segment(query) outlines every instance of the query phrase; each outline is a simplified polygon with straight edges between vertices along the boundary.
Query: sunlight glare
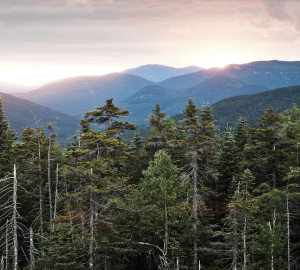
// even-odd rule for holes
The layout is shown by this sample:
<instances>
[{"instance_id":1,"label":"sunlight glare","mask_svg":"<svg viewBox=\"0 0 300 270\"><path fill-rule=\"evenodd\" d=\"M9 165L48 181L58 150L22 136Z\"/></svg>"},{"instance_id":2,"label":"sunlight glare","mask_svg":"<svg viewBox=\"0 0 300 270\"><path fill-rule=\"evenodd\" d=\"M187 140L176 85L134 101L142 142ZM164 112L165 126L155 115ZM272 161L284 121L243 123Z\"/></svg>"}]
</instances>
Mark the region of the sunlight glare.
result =
<instances>
[{"instance_id":1,"label":"sunlight glare","mask_svg":"<svg viewBox=\"0 0 300 270\"><path fill-rule=\"evenodd\" d=\"M222 68L230 64L240 64L241 62L241 60L236 56L228 54L219 54L221 55L216 54L214 55L210 55L201 57L201 59L197 62L199 63L198 65L206 69L216 67Z\"/></svg>"},{"instance_id":2,"label":"sunlight glare","mask_svg":"<svg viewBox=\"0 0 300 270\"><path fill-rule=\"evenodd\" d=\"M0 66L0 81L3 82L23 85L34 86L45 84L45 83L58 80L63 79L70 77L80 76L84 76L103 75L112 72L118 72L117 70L109 67L84 67L76 66L72 67L68 66L51 66L47 67L43 66L39 67L8 67Z\"/></svg>"}]
</instances>

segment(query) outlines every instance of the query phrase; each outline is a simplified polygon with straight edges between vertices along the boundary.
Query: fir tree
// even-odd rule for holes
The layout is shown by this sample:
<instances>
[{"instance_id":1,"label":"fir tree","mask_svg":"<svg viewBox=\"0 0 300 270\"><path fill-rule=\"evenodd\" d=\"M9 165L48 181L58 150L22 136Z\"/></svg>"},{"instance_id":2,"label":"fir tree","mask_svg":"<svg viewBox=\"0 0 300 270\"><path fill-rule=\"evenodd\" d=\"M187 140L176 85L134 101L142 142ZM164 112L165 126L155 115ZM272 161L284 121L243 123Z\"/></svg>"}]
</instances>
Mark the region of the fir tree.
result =
<instances>
[{"instance_id":1,"label":"fir tree","mask_svg":"<svg viewBox=\"0 0 300 270\"><path fill-rule=\"evenodd\" d=\"M11 171L13 164L13 144L16 138L15 134L13 132L10 128L8 123L5 118L3 110L2 99L0 94L0 178Z\"/></svg>"}]
</instances>

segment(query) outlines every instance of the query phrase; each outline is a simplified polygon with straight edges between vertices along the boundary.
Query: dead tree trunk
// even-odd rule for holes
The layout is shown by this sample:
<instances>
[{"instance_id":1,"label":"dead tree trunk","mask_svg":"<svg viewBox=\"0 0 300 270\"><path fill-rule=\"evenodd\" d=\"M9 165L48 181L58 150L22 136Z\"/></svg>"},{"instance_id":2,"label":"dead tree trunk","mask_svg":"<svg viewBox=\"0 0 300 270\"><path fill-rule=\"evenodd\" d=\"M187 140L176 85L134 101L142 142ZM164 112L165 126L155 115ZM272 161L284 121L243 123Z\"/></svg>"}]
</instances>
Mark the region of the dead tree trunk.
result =
<instances>
[{"instance_id":1,"label":"dead tree trunk","mask_svg":"<svg viewBox=\"0 0 300 270\"><path fill-rule=\"evenodd\" d=\"M5 269L8 270L9 260L9 222L7 219L6 224L6 231L5 242L6 240L5 247Z\"/></svg>"},{"instance_id":2,"label":"dead tree trunk","mask_svg":"<svg viewBox=\"0 0 300 270\"><path fill-rule=\"evenodd\" d=\"M39 178L39 209L40 227L40 232L41 238L43 235L43 198L42 185L43 183L41 175L42 171L41 164L41 144L39 136L38 138L38 160Z\"/></svg>"},{"instance_id":3,"label":"dead tree trunk","mask_svg":"<svg viewBox=\"0 0 300 270\"><path fill-rule=\"evenodd\" d=\"M192 169L193 189L193 197L192 214L193 222L192 222L193 242L193 268L195 269L197 268L198 260L198 253L197 236L198 216L198 207L199 203L198 186L198 165L196 156L193 156L191 166L192 164Z\"/></svg>"},{"instance_id":4,"label":"dead tree trunk","mask_svg":"<svg viewBox=\"0 0 300 270\"><path fill-rule=\"evenodd\" d=\"M59 167L57 162L56 170L56 174L55 189L54 205L54 209L53 216L55 219L57 216L57 209L58 193L58 185L59 171Z\"/></svg>"},{"instance_id":5,"label":"dead tree trunk","mask_svg":"<svg viewBox=\"0 0 300 270\"><path fill-rule=\"evenodd\" d=\"M50 230L53 231L52 218L53 220L52 211L52 200L51 183L51 149L51 131L49 135L48 152L48 162L47 160L48 166L47 176L48 182L48 188L49 206L49 214Z\"/></svg>"},{"instance_id":6,"label":"dead tree trunk","mask_svg":"<svg viewBox=\"0 0 300 270\"><path fill-rule=\"evenodd\" d=\"M289 204L289 192L287 188L286 201L286 207L287 223L287 258L288 262L287 260L288 265L287 266L287 270L290 270L290 221Z\"/></svg>"},{"instance_id":7,"label":"dead tree trunk","mask_svg":"<svg viewBox=\"0 0 300 270\"><path fill-rule=\"evenodd\" d=\"M90 231L89 249L89 269L93 269L94 267L94 214L95 216L94 209L94 201L92 188L90 188L90 225L89 223ZM93 172L91 168L91 182L92 180L92 176ZM91 186L93 186L92 184Z\"/></svg>"},{"instance_id":8,"label":"dead tree trunk","mask_svg":"<svg viewBox=\"0 0 300 270\"><path fill-rule=\"evenodd\" d=\"M30 229L30 270L33 270L35 266L34 251L34 247L33 234L33 230L31 226Z\"/></svg>"},{"instance_id":9,"label":"dead tree trunk","mask_svg":"<svg viewBox=\"0 0 300 270\"><path fill-rule=\"evenodd\" d=\"M18 216L17 209L17 184L16 169L16 165L14 165L13 184L13 214L12 218L13 232L13 270L17 270L18 268L18 245L17 226L17 214Z\"/></svg>"}]
</instances>

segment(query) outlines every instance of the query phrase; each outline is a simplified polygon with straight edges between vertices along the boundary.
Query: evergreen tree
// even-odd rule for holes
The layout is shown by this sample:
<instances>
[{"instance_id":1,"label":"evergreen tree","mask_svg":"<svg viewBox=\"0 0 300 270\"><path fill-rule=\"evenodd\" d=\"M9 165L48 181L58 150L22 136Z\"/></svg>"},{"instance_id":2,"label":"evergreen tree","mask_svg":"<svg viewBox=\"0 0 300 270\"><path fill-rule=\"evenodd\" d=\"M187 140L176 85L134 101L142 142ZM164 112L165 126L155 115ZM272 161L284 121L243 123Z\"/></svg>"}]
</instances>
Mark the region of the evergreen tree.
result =
<instances>
[{"instance_id":1,"label":"evergreen tree","mask_svg":"<svg viewBox=\"0 0 300 270\"><path fill-rule=\"evenodd\" d=\"M114 105L111 99L106 101L105 105L85 114L85 124L90 123L95 123L100 125L100 130L93 130L87 127L85 132L81 133L78 139L79 143L76 149L72 149L67 154L67 163L64 168L67 181L67 195L69 206L65 211L74 211L77 207L83 212L83 216L89 216L89 222L86 222L82 228L89 236L86 240L89 246L89 269L93 269L96 263L99 262L99 255L95 253L96 242L100 243L98 253L107 255L107 249L105 244L112 235L112 230L96 230L98 225L107 226L112 229L112 214L109 205L113 205L127 189L126 183L128 179L125 166L129 155L128 150L128 146L121 140L120 135L126 130L131 130L136 127L132 124L125 122L117 121L120 117L125 117L129 112ZM99 219L100 216L105 218Z\"/></svg>"},{"instance_id":2,"label":"evergreen tree","mask_svg":"<svg viewBox=\"0 0 300 270\"><path fill-rule=\"evenodd\" d=\"M0 96L0 178L4 176L7 173L11 172L13 165L13 155L12 151L13 147L13 144L16 138L15 134L13 132L10 128L8 123L5 119L3 108L1 94Z\"/></svg>"},{"instance_id":3,"label":"evergreen tree","mask_svg":"<svg viewBox=\"0 0 300 270\"><path fill-rule=\"evenodd\" d=\"M275 187L279 184L281 184L285 173L281 165L285 159L285 153L283 150L283 141L280 136L281 124L280 120L278 116L272 107L269 107L266 112L259 120L259 128L252 128L249 130L250 136L250 141L246 148L247 162L245 165L252 169L253 174L254 174L258 184L265 182L271 183L272 186Z\"/></svg>"},{"instance_id":4,"label":"evergreen tree","mask_svg":"<svg viewBox=\"0 0 300 270\"><path fill-rule=\"evenodd\" d=\"M219 171L220 175L218 183L218 191L222 193L225 198L228 197L230 191L228 188L230 185L234 176L236 177L239 172L240 166L240 156L241 152L239 150L236 142L233 135L230 130L227 130L221 144L219 163Z\"/></svg>"},{"instance_id":5,"label":"evergreen tree","mask_svg":"<svg viewBox=\"0 0 300 270\"><path fill-rule=\"evenodd\" d=\"M190 98L183 113L186 117L182 122L184 131L187 137L186 156L188 160L190 170L189 174L191 178L193 189L192 216L193 249L193 269L196 269L198 262L198 230L200 221L199 218L199 213L205 209L204 196L205 187L212 186L212 181L216 180L217 176L215 163L216 159L215 137L215 130L214 125L211 121L211 110L209 106L204 106L201 111L201 122L198 118L198 112L199 110Z\"/></svg>"},{"instance_id":6,"label":"evergreen tree","mask_svg":"<svg viewBox=\"0 0 300 270\"><path fill-rule=\"evenodd\" d=\"M244 148L247 142L248 138L248 129L246 123L246 121L242 118L240 118L234 131L234 137L238 150L240 153L240 155L243 156L244 150ZM240 157L242 158L244 157Z\"/></svg>"},{"instance_id":7,"label":"evergreen tree","mask_svg":"<svg viewBox=\"0 0 300 270\"><path fill-rule=\"evenodd\" d=\"M82 250L82 246L79 239L75 235L74 229L67 224L62 223L56 225L54 231L50 234L46 234L40 243L41 255L37 257L35 264L36 268L34 269L61 270L86 269L83 264L79 260L82 255L82 252L87 252L84 250Z\"/></svg>"},{"instance_id":8,"label":"evergreen tree","mask_svg":"<svg viewBox=\"0 0 300 270\"><path fill-rule=\"evenodd\" d=\"M175 247L179 245L180 247L180 239L176 238L174 232L178 231L186 226L186 219L188 216L188 209L185 198L186 198L187 186L178 176L178 170L172 162L170 157L164 151L160 151L155 154L154 162L150 162L148 169L143 171L143 178L137 189L138 194L142 196L143 204L149 215L150 215L146 221L153 220L154 224L152 224L153 228L151 229L152 233L157 235L163 243L163 247L164 255L167 256L169 251L176 253Z\"/></svg>"}]
</instances>

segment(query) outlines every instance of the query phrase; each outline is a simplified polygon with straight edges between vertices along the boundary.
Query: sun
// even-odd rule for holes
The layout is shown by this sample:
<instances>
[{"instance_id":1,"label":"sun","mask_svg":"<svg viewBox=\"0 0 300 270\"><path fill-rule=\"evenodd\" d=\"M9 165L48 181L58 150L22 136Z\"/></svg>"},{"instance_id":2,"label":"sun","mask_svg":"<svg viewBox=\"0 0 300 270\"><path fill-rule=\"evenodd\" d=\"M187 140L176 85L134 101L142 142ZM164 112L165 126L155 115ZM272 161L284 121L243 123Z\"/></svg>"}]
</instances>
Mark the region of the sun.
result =
<instances>
[{"instance_id":1,"label":"sun","mask_svg":"<svg viewBox=\"0 0 300 270\"><path fill-rule=\"evenodd\" d=\"M234 55L228 54L215 54L211 55L203 56L201 58L198 62L199 62L199 66L207 69L211 68L216 67L222 68L230 64L238 64L242 62L240 58Z\"/></svg>"}]
</instances>

